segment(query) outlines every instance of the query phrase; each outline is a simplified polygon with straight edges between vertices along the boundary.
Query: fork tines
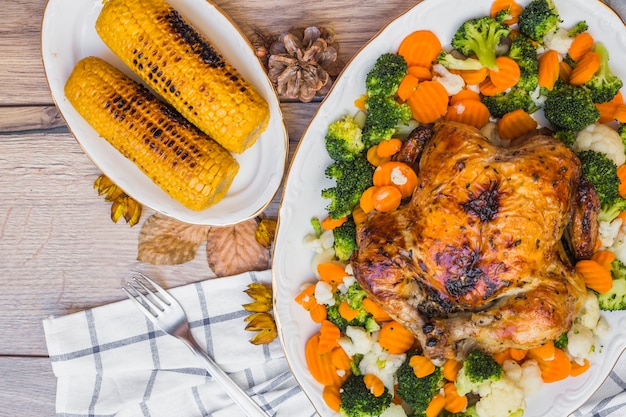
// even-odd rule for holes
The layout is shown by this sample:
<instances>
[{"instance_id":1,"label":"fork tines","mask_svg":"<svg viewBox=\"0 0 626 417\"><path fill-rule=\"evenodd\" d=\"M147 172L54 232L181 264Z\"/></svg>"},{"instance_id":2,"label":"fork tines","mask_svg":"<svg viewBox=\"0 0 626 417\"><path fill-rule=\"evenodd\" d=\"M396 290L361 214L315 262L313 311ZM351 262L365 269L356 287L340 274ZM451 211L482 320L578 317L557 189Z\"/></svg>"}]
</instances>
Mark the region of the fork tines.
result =
<instances>
[{"instance_id":1,"label":"fork tines","mask_svg":"<svg viewBox=\"0 0 626 417\"><path fill-rule=\"evenodd\" d=\"M171 305L170 297L165 290L141 272L135 272L136 276L126 283L126 287L122 288L129 298L136 303L138 307L146 310L155 316L160 312L164 311L165 307Z\"/></svg>"}]
</instances>

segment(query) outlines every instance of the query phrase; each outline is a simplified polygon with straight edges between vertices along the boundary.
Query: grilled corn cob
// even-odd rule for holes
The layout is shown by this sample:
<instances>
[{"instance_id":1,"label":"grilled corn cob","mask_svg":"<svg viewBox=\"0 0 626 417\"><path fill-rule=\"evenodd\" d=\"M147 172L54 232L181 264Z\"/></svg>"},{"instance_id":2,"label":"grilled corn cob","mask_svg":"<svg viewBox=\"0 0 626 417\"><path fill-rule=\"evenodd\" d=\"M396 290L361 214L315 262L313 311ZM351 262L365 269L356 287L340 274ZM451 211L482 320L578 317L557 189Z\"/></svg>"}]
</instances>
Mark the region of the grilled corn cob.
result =
<instances>
[{"instance_id":1,"label":"grilled corn cob","mask_svg":"<svg viewBox=\"0 0 626 417\"><path fill-rule=\"evenodd\" d=\"M144 173L173 198L190 209L201 210L217 202L225 195L240 167L229 152L192 125L171 107L161 101L145 87L134 81L105 61L96 57L87 57L77 63L65 85L65 95L80 115L102 136L127 158L134 162Z\"/></svg>"},{"instance_id":2,"label":"grilled corn cob","mask_svg":"<svg viewBox=\"0 0 626 417\"><path fill-rule=\"evenodd\" d=\"M163 0L106 0L96 23L96 30L106 45L147 84L191 122L231 152L241 153L254 143L269 122L269 109L267 103L249 83L221 56L220 52L199 33L175 10Z\"/></svg>"}]
</instances>

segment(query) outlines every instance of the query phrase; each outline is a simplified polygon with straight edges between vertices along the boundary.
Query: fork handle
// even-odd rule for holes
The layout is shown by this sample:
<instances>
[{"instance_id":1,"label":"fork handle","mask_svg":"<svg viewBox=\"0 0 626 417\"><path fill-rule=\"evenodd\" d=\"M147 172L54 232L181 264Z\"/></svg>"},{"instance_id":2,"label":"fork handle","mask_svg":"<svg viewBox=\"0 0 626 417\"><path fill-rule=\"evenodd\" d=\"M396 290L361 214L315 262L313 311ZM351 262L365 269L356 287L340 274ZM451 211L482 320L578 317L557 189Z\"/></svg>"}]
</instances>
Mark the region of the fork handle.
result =
<instances>
[{"instance_id":1,"label":"fork handle","mask_svg":"<svg viewBox=\"0 0 626 417\"><path fill-rule=\"evenodd\" d=\"M269 417L267 413L249 396L245 392L242 388L235 383L214 361L196 342L191 336L188 338L183 339L196 356L202 360L205 368L209 371L210 375L218 382L235 403L240 406L249 417Z\"/></svg>"}]
</instances>

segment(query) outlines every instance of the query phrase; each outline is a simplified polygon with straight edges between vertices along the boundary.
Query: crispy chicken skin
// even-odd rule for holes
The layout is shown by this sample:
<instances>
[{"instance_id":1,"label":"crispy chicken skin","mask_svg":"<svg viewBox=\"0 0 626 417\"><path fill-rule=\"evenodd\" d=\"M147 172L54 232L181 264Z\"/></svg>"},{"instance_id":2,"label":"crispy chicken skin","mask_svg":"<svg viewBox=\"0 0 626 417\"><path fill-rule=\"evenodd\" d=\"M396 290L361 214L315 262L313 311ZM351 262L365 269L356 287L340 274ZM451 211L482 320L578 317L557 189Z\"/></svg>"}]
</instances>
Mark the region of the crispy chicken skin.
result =
<instances>
[{"instance_id":1,"label":"crispy chicken skin","mask_svg":"<svg viewBox=\"0 0 626 417\"><path fill-rule=\"evenodd\" d=\"M427 356L436 359L461 358L470 346L477 346L493 353L509 347L531 348L556 338L570 327L587 289L564 254L562 239L565 229L569 230L575 253L585 254L597 238L597 229L586 225L595 224L598 210L597 197L592 188L581 186L580 162L573 153L558 140L541 134L526 138L505 148L490 143L475 128L452 122L441 122L434 127L434 134L425 143L416 162L418 184L410 202L391 213L372 212L357 230L358 250L351 259L355 277L365 290L395 318L415 333Z\"/></svg>"}]
</instances>

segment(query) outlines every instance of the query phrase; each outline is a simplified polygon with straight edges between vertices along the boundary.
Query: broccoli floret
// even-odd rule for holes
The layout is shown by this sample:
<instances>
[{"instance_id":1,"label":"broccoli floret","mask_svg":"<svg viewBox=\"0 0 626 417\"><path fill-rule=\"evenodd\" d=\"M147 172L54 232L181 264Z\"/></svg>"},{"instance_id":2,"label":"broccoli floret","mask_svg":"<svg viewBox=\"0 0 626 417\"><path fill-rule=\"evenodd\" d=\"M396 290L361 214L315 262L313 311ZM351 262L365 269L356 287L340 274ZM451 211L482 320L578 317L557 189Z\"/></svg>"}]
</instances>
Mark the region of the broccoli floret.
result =
<instances>
[{"instance_id":1,"label":"broccoli floret","mask_svg":"<svg viewBox=\"0 0 626 417\"><path fill-rule=\"evenodd\" d=\"M573 146L576 140L576 136L574 132L570 130L560 130L556 132L555 132L553 136L558 139L571 149Z\"/></svg>"},{"instance_id":2,"label":"broccoli floret","mask_svg":"<svg viewBox=\"0 0 626 417\"><path fill-rule=\"evenodd\" d=\"M340 410L341 415L345 417L375 417L380 415L391 403L393 397L386 387L383 394L377 397L366 387L363 376L354 375L350 375L342 385L340 392L340 397L341 401Z\"/></svg>"},{"instance_id":3,"label":"broccoli floret","mask_svg":"<svg viewBox=\"0 0 626 417\"><path fill-rule=\"evenodd\" d=\"M571 37L575 37L575 36L588 30L588 24L584 20L579 22L571 28L568 32L568 36Z\"/></svg>"},{"instance_id":4,"label":"broccoli floret","mask_svg":"<svg viewBox=\"0 0 626 417\"><path fill-rule=\"evenodd\" d=\"M364 150L364 144L362 140L362 129L352 116L346 115L341 119L329 124L327 133L325 137L325 147L330 157L335 160L351 161Z\"/></svg>"},{"instance_id":5,"label":"broccoli floret","mask_svg":"<svg viewBox=\"0 0 626 417\"><path fill-rule=\"evenodd\" d=\"M592 78L583 85L590 91L591 97L594 103L602 103L612 100L622 87L623 83L621 79L612 72L609 66L609 53L606 47L601 43L597 42L594 47L594 51L600 56L601 60L600 66Z\"/></svg>"},{"instance_id":6,"label":"broccoli floret","mask_svg":"<svg viewBox=\"0 0 626 417\"><path fill-rule=\"evenodd\" d=\"M526 36L538 42L542 42L545 36L550 33L555 32L558 28L561 21L560 17L552 0L532 0L521 12L518 19L518 27L520 32Z\"/></svg>"},{"instance_id":7,"label":"broccoli floret","mask_svg":"<svg viewBox=\"0 0 626 417\"><path fill-rule=\"evenodd\" d=\"M443 415L442 413L441 417L479 417L479 415L476 410L475 405L470 405L472 406L468 406L466 410L461 412L455 413L451 413L444 410Z\"/></svg>"},{"instance_id":8,"label":"broccoli floret","mask_svg":"<svg viewBox=\"0 0 626 417\"><path fill-rule=\"evenodd\" d=\"M617 130L620 137L625 148L626 150L626 124L620 124L620 125Z\"/></svg>"},{"instance_id":9,"label":"broccoli floret","mask_svg":"<svg viewBox=\"0 0 626 417\"><path fill-rule=\"evenodd\" d=\"M616 259L611 264L611 272L613 279L611 289L607 292L598 294L598 302L601 310L615 311L616 310L626 310L626 266L620 261Z\"/></svg>"},{"instance_id":10,"label":"broccoli floret","mask_svg":"<svg viewBox=\"0 0 626 417\"><path fill-rule=\"evenodd\" d=\"M397 371L397 395L413 409L415 416L419 416L424 415L426 409L433 396L438 393L444 383L444 378L440 367L436 367L434 372L427 376L422 378L418 378L409 363L411 358L416 353L408 354L405 361Z\"/></svg>"},{"instance_id":11,"label":"broccoli floret","mask_svg":"<svg viewBox=\"0 0 626 417\"><path fill-rule=\"evenodd\" d=\"M369 163L364 155L359 155L352 161L335 161L325 169L325 173L328 178L336 180L336 186L324 189L320 192L322 197L331 200L327 208L330 217L336 219L350 215L354 207L358 204L361 194L372 185L372 176L375 168Z\"/></svg>"},{"instance_id":12,"label":"broccoli floret","mask_svg":"<svg viewBox=\"0 0 626 417\"><path fill-rule=\"evenodd\" d=\"M461 369L458 373L455 385L459 394L463 395L477 390L479 386L485 383L497 381L502 377L503 371L502 366L495 361L492 356L478 349L474 349L469 354L467 358L463 361L463 365Z\"/></svg>"},{"instance_id":13,"label":"broccoli floret","mask_svg":"<svg viewBox=\"0 0 626 417\"><path fill-rule=\"evenodd\" d=\"M600 115L599 111L594 104L589 91L585 88L578 86L562 84L547 93L546 99L544 103L544 114L546 118L552 125L558 129L563 129L577 131L581 130L589 125L594 123L599 119Z\"/></svg>"},{"instance_id":14,"label":"broccoli floret","mask_svg":"<svg viewBox=\"0 0 626 417\"><path fill-rule=\"evenodd\" d=\"M317 217L312 217L311 220L311 224L315 234L318 237L320 237L323 231L323 228L322 228L320 219Z\"/></svg>"},{"instance_id":15,"label":"broccoli floret","mask_svg":"<svg viewBox=\"0 0 626 417\"><path fill-rule=\"evenodd\" d=\"M365 104L367 113L363 129L363 141L367 149L383 140L391 138L396 131L398 126L402 124L406 124L412 117L412 112L407 103L399 103L392 97L388 97L380 95L368 96Z\"/></svg>"},{"instance_id":16,"label":"broccoli floret","mask_svg":"<svg viewBox=\"0 0 626 417\"><path fill-rule=\"evenodd\" d=\"M555 339L554 343L555 347L556 347L560 349L566 349L568 345L568 337L567 332L563 332L557 339Z\"/></svg>"},{"instance_id":17,"label":"broccoli floret","mask_svg":"<svg viewBox=\"0 0 626 417\"><path fill-rule=\"evenodd\" d=\"M616 172L617 167L613 161L604 153L591 150L585 150L578 153L577 155L581 162L582 166L582 176L588 180L593 186L598 196L602 208L612 207L620 200L618 187L620 182Z\"/></svg>"},{"instance_id":18,"label":"broccoli floret","mask_svg":"<svg viewBox=\"0 0 626 417\"><path fill-rule=\"evenodd\" d=\"M534 91L538 85L538 67L539 67L536 48L530 39L520 34L519 34L513 38L508 54L509 57L517 62L520 68L520 78L516 86L528 92Z\"/></svg>"},{"instance_id":19,"label":"broccoli floret","mask_svg":"<svg viewBox=\"0 0 626 417\"><path fill-rule=\"evenodd\" d=\"M493 117L500 118L505 114L518 109L523 109L529 113L536 111L535 105L528 91L520 87L516 86L506 92L499 93L493 96L483 96L482 101L486 106Z\"/></svg>"},{"instance_id":20,"label":"broccoli floret","mask_svg":"<svg viewBox=\"0 0 626 417\"><path fill-rule=\"evenodd\" d=\"M356 225L353 219L351 218L338 227L333 230L334 242L335 256L340 260L345 261L349 259L353 252L357 249L356 234Z\"/></svg>"},{"instance_id":21,"label":"broccoli floret","mask_svg":"<svg viewBox=\"0 0 626 417\"><path fill-rule=\"evenodd\" d=\"M367 295L360 285L355 282L347 289L345 293L338 291L334 293L335 304L326 306L327 314L327 319L339 327L340 330L345 333L347 326L356 326L364 328L367 332L372 332L380 329L380 325L375 320L371 314L363 307L363 300ZM359 311L355 318L349 321L342 317L339 311L339 305L345 301L348 303L351 309Z\"/></svg>"},{"instance_id":22,"label":"broccoli floret","mask_svg":"<svg viewBox=\"0 0 626 417\"><path fill-rule=\"evenodd\" d=\"M445 67L449 69L460 70L478 70L484 66L476 59L472 58L457 58L451 52L441 51L436 60Z\"/></svg>"},{"instance_id":23,"label":"broccoli floret","mask_svg":"<svg viewBox=\"0 0 626 417\"><path fill-rule=\"evenodd\" d=\"M482 65L490 69L496 69L496 48L502 39L508 36L511 31L510 27L487 16L471 19L464 22L457 30L454 35L451 43L452 47L469 57L475 55Z\"/></svg>"},{"instance_id":24,"label":"broccoli floret","mask_svg":"<svg viewBox=\"0 0 626 417\"><path fill-rule=\"evenodd\" d=\"M366 87L366 92L370 95L374 95L393 96L396 92L401 81L408 71L408 66L406 60L400 55L392 53L385 53L377 59L373 67L367 74L365 83Z\"/></svg>"}]
</instances>

